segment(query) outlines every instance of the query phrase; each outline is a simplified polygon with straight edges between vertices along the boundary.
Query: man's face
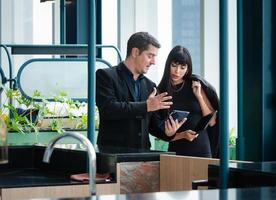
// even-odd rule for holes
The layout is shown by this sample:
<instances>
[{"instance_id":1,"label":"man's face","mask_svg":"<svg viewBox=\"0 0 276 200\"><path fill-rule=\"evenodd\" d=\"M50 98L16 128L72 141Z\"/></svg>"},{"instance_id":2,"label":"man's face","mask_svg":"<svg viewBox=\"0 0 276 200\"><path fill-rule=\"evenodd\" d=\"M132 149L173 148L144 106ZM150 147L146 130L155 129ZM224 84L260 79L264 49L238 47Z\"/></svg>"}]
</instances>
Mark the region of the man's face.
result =
<instances>
[{"instance_id":1,"label":"man's face","mask_svg":"<svg viewBox=\"0 0 276 200\"><path fill-rule=\"evenodd\" d=\"M141 53L140 53L138 49L135 50L137 50L135 54L135 72L138 74L143 74L147 73L151 65L154 65L156 60L155 61L158 52L158 48L150 44L148 50L146 50Z\"/></svg>"}]
</instances>

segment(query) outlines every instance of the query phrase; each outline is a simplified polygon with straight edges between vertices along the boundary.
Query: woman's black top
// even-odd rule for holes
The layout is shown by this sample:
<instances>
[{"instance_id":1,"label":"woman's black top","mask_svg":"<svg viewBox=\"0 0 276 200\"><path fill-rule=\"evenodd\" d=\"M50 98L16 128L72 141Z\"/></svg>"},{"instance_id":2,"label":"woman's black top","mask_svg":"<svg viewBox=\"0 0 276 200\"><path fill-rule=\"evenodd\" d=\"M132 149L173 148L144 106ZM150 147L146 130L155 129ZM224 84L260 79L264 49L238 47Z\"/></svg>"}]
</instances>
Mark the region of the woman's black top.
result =
<instances>
[{"instance_id":1,"label":"woman's black top","mask_svg":"<svg viewBox=\"0 0 276 200\"><path fill-rule=\"evenodd\" d=\"M172 109L182 110L191 112L190 113L187 118L187 121L181 126L177 132L188 130L193 130L198 122L202 118L202 113L201 108L197 99L193 92L191 87L192 83L191 81L187 81L183 84L185 85L181 84L176 85L172 95L173 97L173 104ZM198 137L191 141L184 139L179 140L175 141L169 143L169 151L176 152L177 155L194 156L201 157L211 157L211 151L209 139L206 129L202 131L200 131Z\"/></svg>"}]
</instances>

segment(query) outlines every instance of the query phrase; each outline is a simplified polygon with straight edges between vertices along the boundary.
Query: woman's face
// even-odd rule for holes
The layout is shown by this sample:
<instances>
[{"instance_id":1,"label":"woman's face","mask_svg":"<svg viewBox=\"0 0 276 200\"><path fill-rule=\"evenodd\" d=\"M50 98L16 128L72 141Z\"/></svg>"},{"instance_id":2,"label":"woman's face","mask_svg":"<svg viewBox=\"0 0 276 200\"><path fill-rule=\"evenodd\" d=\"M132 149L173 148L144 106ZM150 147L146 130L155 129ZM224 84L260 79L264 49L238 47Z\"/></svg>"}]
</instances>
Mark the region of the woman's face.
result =
<instances>
[{"instance_id":1,"label":"woman's face","mask_svg":"<svg viewBox=\"0 0 276 200\"><path fill-rule=\"evenodd\" d=\"M170 66L170 77L173 84L174 85L178 84L183 82L183 78L184 76L187 72L188 68L187 64L185 65L180 64L178 63L172 62Z\"/></svg>"}]
</instances>

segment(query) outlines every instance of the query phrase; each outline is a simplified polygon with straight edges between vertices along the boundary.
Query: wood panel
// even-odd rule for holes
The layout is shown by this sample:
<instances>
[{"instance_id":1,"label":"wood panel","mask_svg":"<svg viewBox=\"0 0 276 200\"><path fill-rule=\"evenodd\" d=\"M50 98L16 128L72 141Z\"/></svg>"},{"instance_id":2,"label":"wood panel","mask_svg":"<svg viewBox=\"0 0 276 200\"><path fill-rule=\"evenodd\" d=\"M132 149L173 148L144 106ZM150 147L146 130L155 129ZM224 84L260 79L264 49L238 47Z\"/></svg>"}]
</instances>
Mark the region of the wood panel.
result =
<instances>
[{"instance_id":1,"label":"wood panel","mask_svg":"<svg viewBox=\"0 0 276 200\"><path fill-rule=\"evenodd\" d=\"M192 190L192 180L208 179L208 164L219 164L219 159L213 159L194 157L179 156L169 155L160 155L160 191L173 191Z\"/></svg>"},{"instance_id":2,"label":"wood panel","mask_svg":"<svg viewBox=\"0 0 276 200\"><path fill-rule=\"evenodd\" d=\"M89 196L89 189L88 185L76 185L72 186L59 186L37 187L33 187L11 188L2 188L1 191L2 196L2 200L14 200L18 199L37 198L51 198L72 197L82 197ZM110 194L119 194L119 188L117 183L109 183L105 184L97 184L96 187L97 195Z\"/></svg>"},{"instance_id":3,"label":"wood panel","mask_svg":"<svg viewBox=\"0 0 276 200\"><path fill-rule=\"evenodd\" d=\"M103 195L116 194L120 194L120 190L119 183L109 183L105 184L98 184L96 185L96 189L97 195Z\"/></svg>"},{"instance_id":4,"label":"wood panel","mask_svg":"<svg viewBox=\"0 0 276 200\"><path fill-rule=\"evenodd\" d=\"M12 188L6 188L2 189L2 200L13 200L18 199L37 198L44 198L69 197L73 197L88 196L89 194L88 189L88 185L83 185L79 186L75 185L77 186L60 186L40 187L32 187Z\"/></svg>"},{"instance_id":5,"label":"wood panel","mask_svg":"<svg viewBox=\"0 0 276 200\"><path fill-rule=\"evenodd\" d=\"M192 181L197 180L208 179L208 164L219 164L219 159L204 158L198 157L181 156L169 155L165 154L160 156L160 191L173 191L192 190ZM230 160L230 163L239 163L237 162L250 163L247 161Z\"/></svg>"}]
</instances>

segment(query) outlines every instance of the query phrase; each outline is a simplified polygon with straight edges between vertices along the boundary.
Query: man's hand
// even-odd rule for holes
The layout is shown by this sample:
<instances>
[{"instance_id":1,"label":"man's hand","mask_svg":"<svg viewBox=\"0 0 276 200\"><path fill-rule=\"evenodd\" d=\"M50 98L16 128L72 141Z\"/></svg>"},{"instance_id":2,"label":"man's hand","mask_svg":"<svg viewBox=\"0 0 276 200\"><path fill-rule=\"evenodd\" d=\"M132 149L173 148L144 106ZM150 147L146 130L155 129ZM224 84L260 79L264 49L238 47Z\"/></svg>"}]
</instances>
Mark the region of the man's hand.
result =
<instances>
[{"instance_id":1,"label":"man's hand","mask_svg":"<svg viewBox=\"0 0 276 200\"><path fill-rule=\"evenodd\" d=\"M175 134L175 137L170 141L182 140L180 139L185 139L191 142L196 138L198 137L198 134L195 132L191 130L185 130L187 131L180 132Z\"/></svg>"},{"instance_id":2,"label":"man's hand","mask_svg":"<svg viewBox=\"0 0 276 200\"><path fill-rule=\"evenodd\" d=\"M167 96L168 93L166 92L156 95L157 91L155 87L153 91L151 94L150 94L146 102L147 104L147 111L149 112L158 110L163 109L169 109L172 104L173 104L172 101L167 101L172 99L172 97L171 96Z\"/></svg>"},{"instance_id":3,"label":"man's hand","mask_svg":"<svg viewBox=\"0 0 276 200\"><path fill-rule=\"evenodd\" d=\"M169 119L165 121L165 134L170 137L171 136L173 136L176 132L184 123L187 119L188 118L185 118L179 122L178 122L177 118L175 121L170 115L169 118Z\"/></svg>"}]
</instances>

